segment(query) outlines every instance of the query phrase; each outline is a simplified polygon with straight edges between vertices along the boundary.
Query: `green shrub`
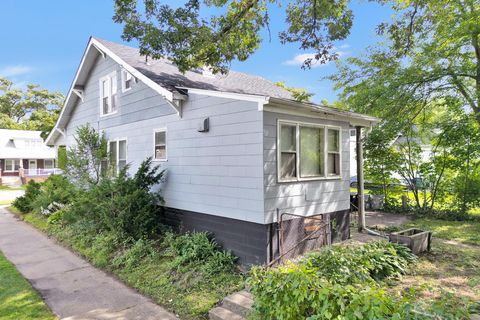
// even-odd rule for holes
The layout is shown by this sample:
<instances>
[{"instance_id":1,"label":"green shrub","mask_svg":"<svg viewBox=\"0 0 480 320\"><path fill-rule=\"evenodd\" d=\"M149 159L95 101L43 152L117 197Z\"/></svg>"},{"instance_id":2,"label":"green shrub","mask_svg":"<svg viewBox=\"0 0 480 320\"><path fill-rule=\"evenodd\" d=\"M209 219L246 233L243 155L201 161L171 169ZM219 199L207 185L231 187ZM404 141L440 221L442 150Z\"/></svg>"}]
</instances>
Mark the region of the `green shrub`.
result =
<instances>
[{"instance_id":1,"label":"green shrub","mask_svg":"<svg viewBox=\"0 0 480 320\"><path fill-rule=\"evenodd\" d=\"M15 199L12 204L21 212L23 213L27 213L31 212L34 208L33 204L38 195L41 193L41 184L36 182L32 180L30 180L26 186L25 193L24 195Z\"/></svg>"},{"instance_id":2,"label":"green shrub","mask_svg":"<svg viewBox=\"0 0 480 320\"><path fill-rule=\"evenodd\" d=\"M66 177L59 175L51 175L41 186L39 195L37 195L32 204L35 212L41 213L45 210L52 204L66 205L71 203L74 199L77 192L76 187L71 183L70 183ZM54 212L57 210L53 210L52 214Z\"/></svg>"},{"instance_id":3,"label":"green shrub","mask_svg":"<svg viewBox=\"0 0 480 320\"><path fill-rule=\"evenodd\" d=\"M189 232L179 235L172 232L166 232L163 242L171 256L175 257L174 264L176 267L196 263L202 263L202 270L207 274L213 274L220 271L227 270L232 270L235 264L236 258L231 253L221 250L218 245L208 232L197 232L189 233Z\"/></svg>"},{"instance_id":4,"label":"green shrub","mask_svg":"<svg viewBox=\"0 0 480 320\"><path fill-rule=\"evenodd\" d=\"M376 281L380 281L390 277L396 277L406 273L408 266L416 260L416 258L407 247L385 241L374 241L366 244L359 248L358 253L358 263L363 265L368 270L371 277Z\"/></svg>"},{"instance_id":5,"label":"green shrub","mask_svg":"<svg viewBox=\"0 0 480 320\"><path fill-rule=\"evenodd\" d=\"M158 167L151 168L151 158L143 162L135 175L131 177L127 175L127 168L123 169L114 179L102 179L97 185L93 185L87 190L81 192L73 203L67 218L70 222L83 219L95 221L98 230L104 232L113 232L123 239L139 239L157 234L161 228L161 205L163 201L159 194L150 192L150 188L161 181L164 171L158 172Z\"/></svg>"},{"instance_id":6,"label":"green shrub","mask_svg":"<svg viewBox=\"0 0 480 320\"><path fill-rule=\"evenodd\" d=\"M297 263L279 267L279 269L253 268L247 284L255 298L255 317L261 319L382 319L399 316L403 311L397 309L397 298L388 296L377 283L391 277L396 277L406 272L408 265L416 260L406 247L384 241L378 241L355 247L336 246L308 254Z\"/></svg>"},{"instance_id":7,"label":"green shrub","mask_svg":"<svg viewBox=\"0 0 480 320\"><path fill-rule=\"evenodd\" d=\"M281 319L285 320L308 319L389 319L393 312L393 302L383 289L367 285L347 285L335 283L318 275L315 270L301 264L291 264L272 270L256 267L252 269L248 283L250 290L255 298L253 319Z\"/></svg>"},{"instance_id":8,"label":"green shrub","mask_svg":"<svg viewBox=\"0 0 480 320\"><path fill-rule=\"evenodd\" d=\"M370 283L383 280L390 277L396 277L406 272L408 265L414 262L416 258L409 249L403 246L385 241L374 241L359 247L336 246L327 248L320 251L307 254L299 263L307 266L315 271L317 275L325 278L335 283L344 284L351 284L365 282Z\"/></svg>"}]
</instances>

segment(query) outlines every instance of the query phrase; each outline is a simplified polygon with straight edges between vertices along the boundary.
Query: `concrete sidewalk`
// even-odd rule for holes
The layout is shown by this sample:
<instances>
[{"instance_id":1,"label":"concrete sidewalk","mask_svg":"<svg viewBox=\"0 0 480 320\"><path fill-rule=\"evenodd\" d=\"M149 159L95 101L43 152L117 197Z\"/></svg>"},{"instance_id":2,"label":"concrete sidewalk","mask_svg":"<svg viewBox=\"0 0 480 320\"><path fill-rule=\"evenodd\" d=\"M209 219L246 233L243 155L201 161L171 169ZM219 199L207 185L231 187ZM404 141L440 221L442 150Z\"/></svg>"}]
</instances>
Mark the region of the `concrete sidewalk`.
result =
<instances>
[{"instance_id":1,"label":"concrete sidewalk","mask_svg":"<svg viewBox=\"0 0 480 320\"><path fill-rule=\"evenodd\" d=\"M95 268L84 260L58 244L31 226L19 220L5 209L0 207L0 249L3 253L16 267L26 279L30 281L34 288L38 290L48 305L59 318L72 320L83 319L179 319L151 301L107 274Z\"/></svg>"}]
</instances>

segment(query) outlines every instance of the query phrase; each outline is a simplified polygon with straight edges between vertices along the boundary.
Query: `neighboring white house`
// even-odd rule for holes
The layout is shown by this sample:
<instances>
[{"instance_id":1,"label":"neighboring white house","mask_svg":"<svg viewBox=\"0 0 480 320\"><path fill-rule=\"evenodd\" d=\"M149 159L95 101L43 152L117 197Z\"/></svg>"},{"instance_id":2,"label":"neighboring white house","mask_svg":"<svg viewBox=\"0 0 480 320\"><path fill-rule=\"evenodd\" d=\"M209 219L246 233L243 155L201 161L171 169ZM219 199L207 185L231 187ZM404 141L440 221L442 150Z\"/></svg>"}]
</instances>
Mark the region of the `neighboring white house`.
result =
<instances>
[{"instance_id":1,"label":"neighboring white house","mask_svg":"<svg viewBox=\"0 0 480 320\"><path fill-rule=\"evenodd\" d=\"M151 156L167 173L167 180L162 186L162 194L165 200L165 221L174 224L182 223L184 230L206 230L214 233L218 242L238 256L242 263L261 263L271 260L277 212L309 216L329 213L337 222L337 229L343 239L349 237L349 194L350 162L349 133L354 126L370 127L378 120L372 117L313 104L293 101L289 92L260 77L232 71L225 75L215 75L203 70L193 70L183 74L168 60L151 60L139 55L137 49L94 38L90 38L58 121L47 139L48 145L73 145L77 127L88 123L106 134L117 168L129 163L131 171L135 171L143 160Z\"/></svg>"},{"instance_id":2,"label":"neighboring white house","mask_svg":"<svg viewBox=\"0 0 480 320\"><path fill-rule=\"evenodd\" d=\"M57 152L55 148L49 147L44 143L40 135L42 131L15 130L5 129L0 129L0 177L13 177L19 177L22 170L26 178L34 178L45 177L55 172Z\"/></svg>"}]
</instances>

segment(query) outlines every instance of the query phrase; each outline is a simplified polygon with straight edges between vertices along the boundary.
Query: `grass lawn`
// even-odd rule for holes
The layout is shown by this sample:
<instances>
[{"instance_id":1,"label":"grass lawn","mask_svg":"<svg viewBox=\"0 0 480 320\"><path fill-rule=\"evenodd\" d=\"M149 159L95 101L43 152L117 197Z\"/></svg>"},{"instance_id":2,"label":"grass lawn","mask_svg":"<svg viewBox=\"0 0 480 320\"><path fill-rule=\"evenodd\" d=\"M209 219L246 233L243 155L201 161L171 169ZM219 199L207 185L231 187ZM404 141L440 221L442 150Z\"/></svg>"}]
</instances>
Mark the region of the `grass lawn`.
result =
<instances>
[{"instance_id":1,"label":"grass lawn","mask_svg":"<svg viewBox=\"0 0 480 320\"><path fill-rule=\"evenodd\" d=\"M480 313L480 258L480 222L449 221L421 218L411 222L401 227L417 227L433 231L433 242L431 252L420 255L418 262L410 274L402 278L398 284L391 289L399 292L413 288L421 292L425 300L434 299L443 299L448 304L448 294L463 298L466 305L472 302L474 306L472 312Z\"/></svg>"},{"instance_id":2,"label":"grass lawn","mask_svg":"<svg viewBox=\"0 0 480 320\"><path fill-rule=\"evenodd\" d=\"M420 227L418 228L429 230L433 232L433 236L436 237L448 240L452 240L463 243L480 246L480 222L476 221L449 221L423 218L421 219L417 219L405 225L405 227Z\"/></svg>"},{"instance_id":3,"label":"grass lawn","mask_svg":"<svg viewBox=\"0 0 480 320\"><path fill-rule=\"evenodd\" d=\"M448 303L450 295L461 298L464 302L464 306L458 306L458 308L465 308L469 305L472 313L480 313L480 268L480 247L463 245L462 246L446 243L440 239L434 239L431 252L424 254L420 256L418 262L410 273L402 278L396 285L391 288L391 291L402 292L413 288L421 293L419 298L426 301L433 299L438 301L443 299L443 303Z\"/></svg>"},{"instance_id":4,"label":"grass lawn","mask_svg":"<svg viewBox=\"0 0 480 320\"><path fill-rule=\"evenodd\" d=\"M42 300L40 296L22 276L8 260L0 253L0 319L8 320L33 319L41 320L46 319L57 319L52 313Z\"/></svg>"},{"instance_id":5,"label":"grass lawn","mask_svg":"<svg viewBox=\"0 0 480 320\"><path fill-rule=\"evenodd\" d=\"M201 267L202 262L176 267L175 262L176 257L166 248L157 247L158 254L138 257L138 252L135 248L128 252L110 251L112 240L104 235L93 235L80 229L73 228L68 225L61 227L57 225L47 223L45 217L33 213L22 215L14 207L8 209L34 226L52 236L64 244L85 257L94 265L114 274L130 286L150 297L156 302L184 319L207 319L209 310L226 296L244 288L244 277L239 271L233 272L222 271L209 276L204 273ZM114 260L120 256L126 257L124 265L116 265Z\"/></svg>"}]
</instances>

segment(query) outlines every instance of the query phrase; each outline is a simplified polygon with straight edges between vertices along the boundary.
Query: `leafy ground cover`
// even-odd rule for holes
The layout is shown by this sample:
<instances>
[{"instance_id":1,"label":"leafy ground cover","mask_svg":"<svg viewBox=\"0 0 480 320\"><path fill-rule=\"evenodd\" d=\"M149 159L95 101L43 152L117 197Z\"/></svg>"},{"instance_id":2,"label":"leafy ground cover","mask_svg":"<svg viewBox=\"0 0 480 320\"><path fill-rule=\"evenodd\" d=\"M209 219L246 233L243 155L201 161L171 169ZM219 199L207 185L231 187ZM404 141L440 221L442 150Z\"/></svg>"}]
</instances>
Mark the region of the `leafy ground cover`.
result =
<instances>
[{"instance_id":1,"label":"leafy ground cover","mask_svg":"<svg viewBox=\"0 0 480 320\"><path fill-rule=\"evenodd\" d=\"M255 299L253 319L323 319L468 319L471 310L472 300L459 298L446 291L440 291L441 297L432 296L427 297L422 294L426 287L422 287L404 285L403 279L417 270L416 259L405 247L383 241L377 241L364 244L338 245L308 254L295 263L290 263L275 269L254 268L248 282Z\"/></svg>"},{"instance_id":2,"label":"leafy ground cover","mask_svg":"<svg viewBox=\"0 0 480 320\"><path fill-rule=\"evenodd\" d=\"M42 300L40 296L5 257L0 252L0 318L7 320L33 319L44 320L56 319L56 318Z\"/></svg>"}]
</instances>

